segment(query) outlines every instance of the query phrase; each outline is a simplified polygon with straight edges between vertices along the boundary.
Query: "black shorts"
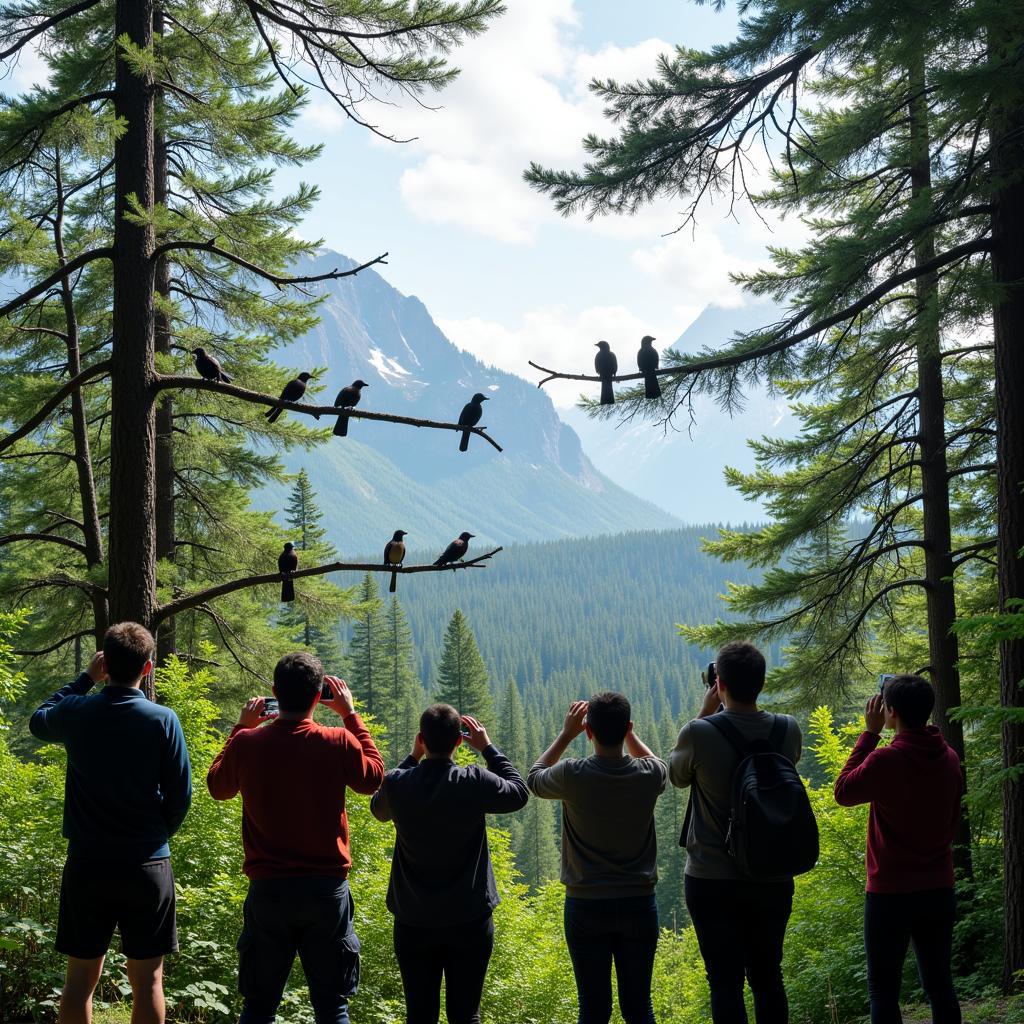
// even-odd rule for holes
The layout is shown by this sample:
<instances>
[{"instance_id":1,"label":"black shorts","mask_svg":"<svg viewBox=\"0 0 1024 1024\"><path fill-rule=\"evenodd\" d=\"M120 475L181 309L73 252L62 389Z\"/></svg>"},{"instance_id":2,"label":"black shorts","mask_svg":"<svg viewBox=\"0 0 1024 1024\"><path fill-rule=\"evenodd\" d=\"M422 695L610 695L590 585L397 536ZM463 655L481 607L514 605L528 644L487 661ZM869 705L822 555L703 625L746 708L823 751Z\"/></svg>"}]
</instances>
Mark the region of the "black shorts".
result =
<instances>
[{"instance_id":1,"label":"black shorts","mask_svg":"<svg viewBox=\"0 0 1024 1024\"><path fill-rule=\"evenodd\" d=\"M130 959L149 959L178 951L174 881L169 858L165 858L134 864L108 864L70 859L64 864L55 947L58 952L80 959L92 959L104 956L109 948L115 929L120 930L122 954Z\"/></svg>"}]
</instances>

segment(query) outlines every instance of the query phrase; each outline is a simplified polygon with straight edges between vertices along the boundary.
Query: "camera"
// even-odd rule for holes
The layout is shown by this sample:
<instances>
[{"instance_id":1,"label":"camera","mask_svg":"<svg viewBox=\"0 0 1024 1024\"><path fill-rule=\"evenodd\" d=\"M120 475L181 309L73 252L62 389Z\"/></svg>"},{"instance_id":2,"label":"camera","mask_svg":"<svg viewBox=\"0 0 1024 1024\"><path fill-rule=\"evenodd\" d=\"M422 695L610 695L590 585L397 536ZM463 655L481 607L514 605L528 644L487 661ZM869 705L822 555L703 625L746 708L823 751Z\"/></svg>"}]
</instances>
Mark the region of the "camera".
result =
<instances>
[{"instance_id":1,"label":"camera","mask_svg":"<svg viewBox=\"0 0 1024 1024\"><path fill-rule=\"evenodd\" d=\"M323 702L328 702L334 700L334 693L329 683L323 681L320 699Z\"/></svg>"},{"instance_id":2,"label":"camera","mask_svg":"<svg viewBox=\"0 0 1024 1024\"><path fill-rule=\"evenodd\" d=\"M896 678L896 674L890 674L884 673L879 675L879 693L884 695L885 686L892 679Z\"/></svg>"},{"instance_id":3,"label":"camera","mask_svg":"<svg viewBox=\"0 0 1024 1024\"><path fill-rule=\"evenodd\" d=\"M277 699L273 697L264 697L263 713L262 711L264 717L276 717L279 713L279 704Z\"/></svg>"},{"instance_id":4,"label":"camera","mask_svg":"<svg viewBox=\"0 0 1024 1024\"><path fill-rule=\"evenodd\" d=\"M717 673L715 661L713 661L708 664L704 677L704 681L707 689L710 689L717 684Z\"/></svg>"}]
</instances>

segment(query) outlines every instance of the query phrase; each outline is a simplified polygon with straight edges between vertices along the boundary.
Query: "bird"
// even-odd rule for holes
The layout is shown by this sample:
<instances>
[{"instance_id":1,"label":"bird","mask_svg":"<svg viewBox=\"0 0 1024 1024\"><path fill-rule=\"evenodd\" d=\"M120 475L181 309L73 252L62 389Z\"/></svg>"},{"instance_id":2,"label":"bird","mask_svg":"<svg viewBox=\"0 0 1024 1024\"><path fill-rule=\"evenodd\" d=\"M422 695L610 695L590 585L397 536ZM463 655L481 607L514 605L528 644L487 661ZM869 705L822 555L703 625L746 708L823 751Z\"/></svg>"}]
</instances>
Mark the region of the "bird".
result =
<instances>
[{"instance_id":1,"label":"bird","mask_svg":"<svg viewBox=\"0 0 1024 1024\"><path fill-rule=\"evenodd\" d=\"M608 342L602 340L595 344L600 349L595 358L595 369L601 380L601 390L600 405L610 405L615 403L612 380L618 369L617 358L611 350Z\"/></svg>"},{"instance_id":2,"label":"bird","mask_svg":"<svg viewBox=\"0 0 1024 1024\"><path fill-rule=\"evenodd\" d=\"M351 384L341 389L335 400L334 407L351 408L359 403L361 395L361 389L370 385L358 378ZM333 432L335 436L347 436L349 416L339 414Z\"/></svg>"},{"instance_id":3,"label":"bird","mask_svg":"<svg viewBox=\"0 0 1024 1024\"><path fill-rule=\"evenodd\" d=\"M278 559L278 568L281 573L292 573L298 568L298 557L294 550L294 543L288 542L284 544L284 548ZM294 601L295 597L294 583L292 579L286 578L282 582L280 602L289 602Z\"/></svg>"},{"instance_id":4,"label":"bird","mask_svg":"<svg viewBox=\"0 0 1024 1024\"><path fill-rule=\"evenodd\" d=\"M305 393L307 381L312 378L312 374L302 371L297 377L286 384L279 397L281 401L297 402ZM269 422L274 424L284 410L281 406L274 406L264 414Z\"/></svg>"},{"instance_id":5,"label":"bird","mask_svg":"<svg viewBox=\"0 0 1024 1024\"><path fill-rule=\"evenodd\" d=\"M193 350L196 368L200 376L208 380L230 383L232 379L223 369L217 359L206 352L204 348L200 347Z\"/></svg>"},{"instance_id":6,"label":"bird","mask_svg":"<svg viewBox=\"0 0 1024 1024\"><path fill-rule=\"evenodd\" d=\"M384 565L401 565L404 561L406 549L403 539L408 533L403 530L396 530L392 538L386 545L384 551ZM397 573L392 571L389 589L389 593L395 593L397 584Z\"/></svg>"},{"instance_id":7,"label":"bird","mask_svg":"<svg viewBox=\"0 0 1024 1024\"><path fill-rule=\"evenodd\" d=\"M487 396L477 392L464 407L457 422L460 426L473 427L478 424L482 416L482 402L489 400ZM468 448L471 430L463 430L459 447L459 451L466 452Z\"/></svg>"},{"instance_id":8,"label":"bird","mask_svg":"<svg viewBox=\"0 0 1024 1024\"><path fill-rule=\"evenodd\" d=\"M656 372L659 367L660 359L659 354L652 344L656 339L646 334L641 340L641 346L637 355L637 367L644 374L645 390L645 398L654 399L660 398L662 393Z\"/></svg>"},{"instance_id":9,"label":"bird","mask_svg":"<svg viewBox=\"0 0 1024 1024\"><path fill-rule=\"evenodd\" d=\"M475 536L468 532L463 532L454 540L449 544L441 556L435 561L434 565L439 567L453 563L462 559L468 551L468 541Z\"/></svg>"}]
</instances>

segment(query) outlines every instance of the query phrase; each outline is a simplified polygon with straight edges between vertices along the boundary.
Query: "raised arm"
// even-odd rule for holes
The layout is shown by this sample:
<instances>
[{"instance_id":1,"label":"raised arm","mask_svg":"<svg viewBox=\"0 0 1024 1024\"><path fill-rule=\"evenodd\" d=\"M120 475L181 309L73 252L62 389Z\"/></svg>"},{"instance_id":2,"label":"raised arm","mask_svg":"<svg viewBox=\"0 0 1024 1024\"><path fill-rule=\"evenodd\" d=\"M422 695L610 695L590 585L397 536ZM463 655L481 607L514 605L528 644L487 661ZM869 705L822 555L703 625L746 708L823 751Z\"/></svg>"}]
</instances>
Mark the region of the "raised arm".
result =
<instances>
[{"instance_id":1,"label":"raised arm","mask_svg":"<svg viewBox=\"0 0 1024 1024\"><path fill-rule=\"evenodd\" d=\"M471 716L463 716L462 721L468 733L466 742L484 756L488 770L480 775L482 790L482 810L486 813L511 813L519 810L526 805L529 795L526 785L519 772L507 757L492 743L484 726Z\"/></svg>"},{"instance_id":2,"label":"raised arm","mask_svg":"<svg viewBox=\"0 0 1024 1024\"><path fill-rule=\"evenodd\" d=\"M876 750L884 723L883 697L875 694L867 703L865 714L865 730L858 739L835 783L834 796L837 803L843 806L852 806L870 802L883 793L886 786L884 763L877 757L869 756Z\"/></svg>"},{"instance_id":3,"label":"raised arm","mask_svg":"<svg viewBox=\"0 0 1024 1024\"><path fill-rule=\"evenodd\" d=\"M29 726L31 733L37 738L46 742L60 742L64 740L63 715L69 705L60 706L68 696L84 696L97 683L107 678L103 653L95 652L86 671L82 672L74 681L50 695L31 716Z\"/></svg>"},{"instance_id":4,"label":"raised arm","mask_svg":"<svg viewBox=\"0 0 1024 1024\"><path fill-rule=\"evenodd\" d=\"M541 755L529 771L527 781L528 788L535 796L545 799L561 799L563 795L562 782L564 772L557 764L572 741L584 731L588 705L588 701L575 701L570 706L564 720L562 729L551 744Z\"/></svg>"}]
</instances>

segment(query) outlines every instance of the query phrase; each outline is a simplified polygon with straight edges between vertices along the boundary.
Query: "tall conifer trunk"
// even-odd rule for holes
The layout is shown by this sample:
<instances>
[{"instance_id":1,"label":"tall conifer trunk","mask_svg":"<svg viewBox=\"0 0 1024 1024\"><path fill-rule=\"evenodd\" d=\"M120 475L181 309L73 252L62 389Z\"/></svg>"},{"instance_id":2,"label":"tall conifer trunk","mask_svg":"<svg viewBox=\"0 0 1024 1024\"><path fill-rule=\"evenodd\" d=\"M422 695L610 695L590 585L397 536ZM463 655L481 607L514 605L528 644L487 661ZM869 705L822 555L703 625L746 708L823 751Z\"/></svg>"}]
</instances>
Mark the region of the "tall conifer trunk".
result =
<instances>
[{"instance_id":1,"label":"tall conifer trunk","mask_svg":"<svg viewBox=\"0 0 1024 1024\"><path fill-rule=\"evenodd\" d=\"M115 210L113 280L113 354L111 368L111 481L109 533L109 608L111 621L133 620L150 625L155 605L155 499L154 476L155 444L153 382L154 300L153 232L151 225L130 220L135 204L146 215L153 209L154 86L149 72L136 73L129 65L119 43L123 37L140 50L148 50L152 42L153 0L116 0L114 39L118 39L115 76L115 111L125 126L115 145Z\"/></svg>"},{"instance_id":2,"label":"tall conifer trunk","mask_svg":"<svg viewBox=\"0 0 1024 1024\"><path fill-rule=\"evenodd\" d=\"M991 120L993 195L994 202L992 263L996 294L994 306L994 351L997 422L998 553L999 608L1003 612L1014 610L1013 602L1024 600L1024 431L1024 177L1024 105L1012 90L1008 96L996 96ZM1002 641L1000 649L1000 690L1002 707L1014 710L1018 720L1003 723L1003 766L1006 771L1003 788L1004 912L1004 985L1007 990L1024 987L1020 976L1024 969L1024 776L1018 773L1024 757L1024 636ZM1022 43L1020 25L994 26L992 38L1001 41L1004 53L1015 54Z\"/></svg>"},{"instance_id":3,"label":"tall conifer trunk","mask_svg":"<svg viewBox=\"0 0 1024 1024\"><path fill-rule=\"evenodd\" d=\"M155 555L157 561L176 562L175 529L175 503L173 437L173 392L168 390L161 395L155 414L156 447L155 452ZM161 120L162 90L156 89L154 148L154 203L166 205L168 196L168 169L165 130ZM154 332L154 351L170 355L173 329L166 311L158 306L155 311ZM170 617L161 623L157 638L157 660L160 665L176 652L175 619ZM165 256L157 261L155 269L155 293L159 299L166 301L170 294L170 264ZM153 15L153 37L163 36L165 28L163 10L157 5Z\"/></svg>"},{"instance_id":4,"label":"tall conifer trunk","mask_svg":"<svg viewBox=\"0 0 1024 1024\"><path fill-rule=\"evenodd\" d=\"M958 640L953 630L956 618L945 422L945 403L939 327L939 283L937 271L915 278L917 313L915 326L918 370L918 441L921 466L922 510L930 673L936 696L934 719L946 740L964 764L965 750L962 723L950 717L950 709L961 705ZM931 206L930 138L924 54L919 50L909 72L910 105L911 186L914 203ZM959 878L972 878L970 830L967 808L963 805L953 854ZM934 229L919 234L914 247L915 263L919 266L933 260L936 254Z\"/></svg>"}]
</instances>

